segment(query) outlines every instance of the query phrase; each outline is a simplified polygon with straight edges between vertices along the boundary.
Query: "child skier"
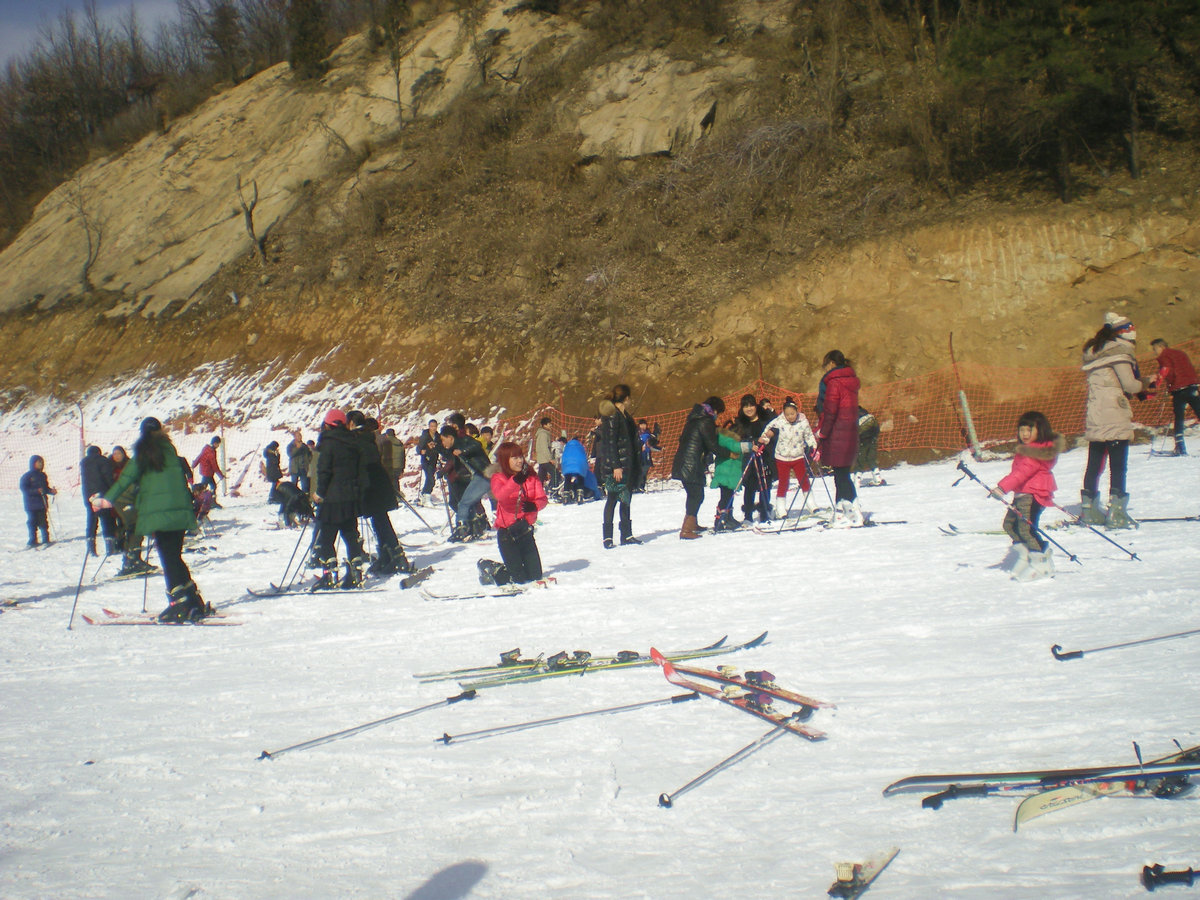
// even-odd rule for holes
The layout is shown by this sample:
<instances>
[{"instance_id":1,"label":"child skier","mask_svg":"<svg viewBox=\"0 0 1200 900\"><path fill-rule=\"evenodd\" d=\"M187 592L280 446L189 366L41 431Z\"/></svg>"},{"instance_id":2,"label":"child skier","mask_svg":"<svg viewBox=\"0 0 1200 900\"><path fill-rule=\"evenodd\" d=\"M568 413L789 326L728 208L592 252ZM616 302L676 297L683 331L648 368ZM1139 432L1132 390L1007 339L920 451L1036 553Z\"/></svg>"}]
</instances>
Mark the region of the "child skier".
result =
<instances>
[{"instance_id":1,"label":"child skier","mask_svg":"<svg viewBox=\"0 0 1200 900\"><path fill-rule=\"evenodd\" d=\"M807 418L801 412L793 398L787 397L784 402L782 413L770 422L757 442L763 448L777 435L775 450L775 466L778 477L773 512L775 519L784 519L787 510L786 499L789 487L790 473L794 472L800 488L807 494L811 487L807 472L806 454L816 449L817 443Z\"/></svg>"},{"instance_id":2,"label":"child skier","mask_svg":"<svg viewBox=\"0 0 1200 900\"><path fill-rule=\"evenodd\" d=\"M1052 505L1056 483L1051 471L1059 455L1065 448L1065 439L1053 431L1047 418L1040 412L1030 411L1020 417L1017 424L1017 443L1010 472L992 491L992 495L1000 499L1008 492L1014 492L1013 501L1003 521L1003 529L1011 537L1017 558L1011 574L1013 580L1026 581L1041 577L1053 577L1054 571L1050 548L1040 535L1037 526L1043 509Z\"/></svg>"}]
</instances>

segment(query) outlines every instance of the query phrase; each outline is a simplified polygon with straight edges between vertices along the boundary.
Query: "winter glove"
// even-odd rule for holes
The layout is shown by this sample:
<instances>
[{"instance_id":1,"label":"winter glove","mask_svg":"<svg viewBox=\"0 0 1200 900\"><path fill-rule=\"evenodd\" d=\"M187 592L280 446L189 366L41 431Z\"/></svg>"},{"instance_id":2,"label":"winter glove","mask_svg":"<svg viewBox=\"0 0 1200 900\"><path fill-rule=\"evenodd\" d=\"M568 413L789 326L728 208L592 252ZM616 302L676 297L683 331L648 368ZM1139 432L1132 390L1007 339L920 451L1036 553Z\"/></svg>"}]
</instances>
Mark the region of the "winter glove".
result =
<instances>
[{"instance_id":1,"label":"winter glove","mask_svg":"<svg viewBox=\"0 0 1200 900\"><path fill-rule=\"evenodd\" d=\"M747 441L743 441L741 444L741 451L743 454L747 454L751 452L751 444Z\"/></svg>"},{"instance_id":2,"label":"winter glove","mask_svg":"<svg viewBox=\"0 0 1200 900\"><path fill-rule=\"evenodd\" d=\"M524 500L521 504L521 511L525 513L532 513L536 512L538 508L536 502L529 500Z\"/></svg>"}]
</instances>

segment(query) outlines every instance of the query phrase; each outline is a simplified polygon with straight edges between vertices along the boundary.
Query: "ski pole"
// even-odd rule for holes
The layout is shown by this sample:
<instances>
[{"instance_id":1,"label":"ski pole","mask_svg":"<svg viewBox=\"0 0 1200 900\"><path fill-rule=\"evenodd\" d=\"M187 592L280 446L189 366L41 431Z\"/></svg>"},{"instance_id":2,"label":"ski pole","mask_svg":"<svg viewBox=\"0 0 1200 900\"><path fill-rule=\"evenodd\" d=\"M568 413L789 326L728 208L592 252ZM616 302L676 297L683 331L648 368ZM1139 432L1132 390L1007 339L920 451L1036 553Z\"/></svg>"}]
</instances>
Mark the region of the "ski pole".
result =
<instances>
[{"instance_id":1,"label":"ski pole","mask_svg":"<svg viewBox=\"0 0 1200 900\"><path fill-rule=\"evenodd\" d=\"M694 692L666 698L560 716L510 725L489 728L457 735L444 734L434 741L448 745L453 742L461 743L471 740L476 740L586 717L618 713L663 705L674 704L696 699L700 694Z\"/></svg>"},{"instance_id":2,"label":"ski pole","mask_svg":"<svg viewBox=\"0 0 1200 900\"><path fill-rule=\"evenodd\" d=\"M290 572L292 565L304 536L311 522L307 520L302 526L296 544L288 561L285 567L285 572L280 581L280 585L286 585L288 580L288 573Z\"/></svg>"},{"instance_id":3,"label":"ski pole","mask_svg":"<svg viewBox=\"0 0 1200 900\"><path fill-rule=\"evenodd\" d=\"M453 530L453 521L450 507L448 489L445 476L439 472L439 481L442 491L444 505L447 516L448 527Z\"/></svg>"},{"instance_id":4,"label":"ski pole","mask_svg":"<svg viewBox=\"0 0 1200 900\"><path fill-rule=\"evenodd\" d=\"M754 741L734 753L672 793L664 793L659 795L658 802L659 806L666 808L672 808L675 801L685 793L704 783L720 772L734 765L764 746L782 736L788 729L791 717L786 721L778 725Z\"/></svg>"},{"instance_id":5,"label":"ski pole","mask_svg":"<svg viewBox=\"0 0 1200 900\"><path fill-rule=\"evenodd\" d=\"M1172 872L1166 871L1164 866L1159 863L1143 867L1140 880L1145 889L1152 892L1157 887L1168 884L1183 884L1191 887L1196 877L1194 870L1190 867L1185 870Z\"/></svg>"},{"instance_id":6,"label":"ski pole","mask_svg":"<svg viewBox=\"0 0 1200 900\"><path fill-rule=\"evenodd\" d=\"M831 510L837 508L832 495L829 490L823 468L818 468L818 464L811 458L806 450L804 451L806 460L812 469L815 476L820 480L829 501Z\"/></svg>"},{"instance_id":7,"label":"ski pole","mask_svg":"<svg viewBox=\"0 0 1200 900\"><path fill-rule=\"evenodd\" d=\"M437 531L431 527L428 523L405 497L397 490L397 497L404 505L421 523L431 533L436 535Z\"/></svg>"},{"instance_id":8,"label":"ski pole","mask_svg":"<svg viewBox=\"0 0 1200 900\"><path fill-rule=\"evenodd\" d=\"M1056 541L1036 526L1017 508L1003 499L1004 498L993 493L994 489L977 477L960 459L956 468L964 472L964 476L969 478L988 491L989 496L993 497L1022 520L1034 532L1061 551L1071 561L1077 564L1082 565L1077 556L1072 554ZM953 484L957 485L962 479L961 478Z\"/></svg>"},{"instance_id":9,"label":"ski pole","mask_svg":"<svg viewBox=\"0 0 1200 900\"><path fill-rule=\"evenodd\" d=\"M81 590L86 567L89 549L86 545L85 540L84 556L83 563L72 606L67 630L72 631L73 620Z\"/></svg>"},{"instance_id":10,"label":"ski pole","mask_svg":"<svg viewBox=\"0 0 1200 900\"><path fill-rule=\"evenodd\" d=\"M143 586L143 601L142 612L146 614L147 610L148 591L149 571L142 576ZM155 546L153 535L146 540L146 553L148 557L151 548Z\"/></svg>"},{"instance_id":11,"label":"ski pole","mask_svg":"<svg viewBox=\"0 0 1200 900\"><path fill-rule=\"evenodd\" d=\"M1200 629L1194 629L1175 633L1087 649L1063 652L1061 645L1056 644L1051 647L1052 656L1061 661L1082 658L1085 654L1094 653L1115 649L1123 648L1200 634Z\"/></svg>"},{"instance_id":12,"label":"ski pole","mask_svg":"<svg viewBox=\"0 0 1200 900\"><path fill-rule=\"evenodd\" d=\"M475 690L466 690L460 694L429 704L347 729L329 734L274 751L263 750L258 760L273 759L287 752L303 750L357 734L376 727L434 709L450 705L460 701L474 699L476 694Z\"/></svg>"},{"instance_id":13,"label":"ski pole","mask_svg":"<svg viewBox=\"0 0 1200 900\"><path fill-rule=\"evenodd\" d=\"M1076 516L1057 504L1055 504L1055 508L1059 510L1071 518L1073 524L1084 526L1119 549L1123 552L1129 555L1131 559L1141 561L1137 554L1123 546L1090 524L1083 521L1082 516Z\"/></svg>"}]
</instances>

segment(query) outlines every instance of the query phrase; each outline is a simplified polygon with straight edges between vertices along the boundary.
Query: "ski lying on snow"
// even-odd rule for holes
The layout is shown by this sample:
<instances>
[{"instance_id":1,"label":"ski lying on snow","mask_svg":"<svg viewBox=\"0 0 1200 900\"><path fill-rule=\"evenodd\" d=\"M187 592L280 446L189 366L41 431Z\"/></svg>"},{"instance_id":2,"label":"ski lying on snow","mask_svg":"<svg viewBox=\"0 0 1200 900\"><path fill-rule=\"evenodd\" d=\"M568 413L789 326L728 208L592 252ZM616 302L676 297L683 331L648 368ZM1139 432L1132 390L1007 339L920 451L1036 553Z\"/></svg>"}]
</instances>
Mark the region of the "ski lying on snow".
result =
<instances>
[{"instance_id":1,"label":"ski lying on snow","mask_svg":"<svg viewBox=\"0 0 1200 900\"><path fill-rule=\"evenodd\" d=\"M909 792L922 792L940 789L940 793L923 799L923 806L938 809L943 800L966 796L984 796L991 793L1047 788L1070 785L1142 780L1200 773L1200 746L1183 749L1145 764L1102 766L1069 769L927 775L910 776L888 785L883 792L885 796Z\"/></svg>"},{"instance_id":2,"label":"ski lying on snow","mask_svg":"<svg viewBox=\"0 0 1200 900\"><path fill-rule=\"evenodd\" d=\"M894 847L862 863L840 863L836 865L837 879L827 892L829 896L846 900L853 900L865 893L875 879L899 853L899 848Z\"/></svg>"},{"instance_id":3,"label":"ski lying on snow","mask_svg":"<svg viewBox=\"0 0 1200 900\"><path fill-rule=\"evenodd\" d=\"M762 719L777 727L788 730L811 741L823 740L827 735L825 733L802 724L793 716L776 711L768 705L756 702L749 696L732 696L711 685L691 680L682 676L676 669L672 662L653 647L650 654L653 662L661 667L667 680L679 687L705 695Z\"/></svg>"},{"instance_id":4,"label":"ski lying on snow","mask_svg":"<svg viewBox=\"0 0 1200 900\"><path fill-rule=\"evenodd\" d=\"M969 530L960 528L949 522L946 526L938 526L939 531L943 534L949 536L980 535L993 535L997 536L1007 534L1002 530Z\"/></svg>"},{"instance_id":5,"label":"ski lying on snow","mask_svg":"<svg viewBox=\"0 0 1200 900\"><path fill-rule=\"evenodd\" d=\"M500 654L500 663L481 666L414 674L413 677L428 682L456 679L471 676L485 677L493 674L526 671L542 666L545 662L545 654L539 654L536 658L522 659L520 647ZM676 651L666 654L668 658L681 658L676 655L681 652L715 651L724 646L728 636L724 636L719 640L696 651ZM596 664L605 663L618 660L619 656L594 656L584 651L576 651L576 655L584 655ZM641 656L634 651L624 652L636 658Z\"/></svg>"},{"instance_id":6,"label":"ski lying on snow","mask_svg":"<svg viewBox=\"0 0 1200 900\"><path fill-rule=\"evenodd\" d=\"M335 595L385 592L385 588L381 586L375 587L360 587L346 588L336 587L317 589L311 584L306 582L299 585L288 587L281 587L272 583L269 589L263 590L247 589L247 593L255 597L265 598L278 596L302 594L325 595Z\"/></svg>"},{"instance_id":7,"label":"ski lying on snow","mask_svg":"<svg viewBox=\"0 0 1200 900\"><path fill-rule=\"evenodd\" d=\"M478 591L466 593L439 593L423 587L420 592L426 600L435 601L449 601L516 596L526 592L527 587L520 585L512 585L499 588L493 591Z\"/></svg>"},{"instance_id":8,"label":"ski lying on snow","mask_svg":"<svg viewBox=\"0 0 1200 900\"><path fill-rule=\"evenodd\" d=\"M751 693L768 695L773 698L798 705L810 711L820 708L836 708L835 704L814 699L780 687L769 672L749 671L738 675L732 666L722 666L715 670L690 666L683 664L674 664L674 669L681 674L716 682Z\"/></svg>"},{"instance_id":9,"label":"ski lying on snow","mask_svg":"<svg viewBox=\"0 0 1200 900\"><path fill-rule=\"evenodd\" d=\"M106 618L100 619L94 619L86 615L81 616L88 625L107 626L140 626L144 625L157 626L207 625L212 626L232 626L244 624L241 620L230 619L219 614L210 615L194 622L159 622L157 617L148 614L131 616L126 615L107 609L101 609Z\"/></svg>"},{"instance_id":10,"label":"ski lying on snow","mask_svg":"<svg viewBox=\"0 0 1200 900\"><path fill-rule=\"evenodd\" d=\"M1026 798L1018 805L1014 820L1013 830L1017 831L1021 826L1032 819L1094 799L1116 795L1154 799L1172 799L1190 793L1195 786L1183 774L1154 779L1102 782L1087 784L1069 785L1041 792Z\"/></svg>"},{"instance_id":11,"label":"ski lying on snow","mask_svg":"<svg viewBox=\"0 0 1200 900\"><path fill-rule=\"evenodd\" d=\"M432 566L426 566L408 574L400 580L400 585L401 589L408 589L421 583L433 574L434 570Z\"/></svg>"},{"instance_id":12,"label":"ski lying on snow","mask_svg":"<svg viewBox=\"0 0 1200 900\"><path fill-rule=\"evenodd\" d=\"M564 651L545 659L534 669L472 680L460 680L460 685L466 689L478 689L572 675L583 675L601 671L653 665L653 658L631 651L622 651L615 656L596 660L586 651L577 651L569 655ZM766 641L767 631L755 638L742 644L673 652L667 657L671 660L683 660L730 653L759 646Z\"/></svg>"}]
</instances>

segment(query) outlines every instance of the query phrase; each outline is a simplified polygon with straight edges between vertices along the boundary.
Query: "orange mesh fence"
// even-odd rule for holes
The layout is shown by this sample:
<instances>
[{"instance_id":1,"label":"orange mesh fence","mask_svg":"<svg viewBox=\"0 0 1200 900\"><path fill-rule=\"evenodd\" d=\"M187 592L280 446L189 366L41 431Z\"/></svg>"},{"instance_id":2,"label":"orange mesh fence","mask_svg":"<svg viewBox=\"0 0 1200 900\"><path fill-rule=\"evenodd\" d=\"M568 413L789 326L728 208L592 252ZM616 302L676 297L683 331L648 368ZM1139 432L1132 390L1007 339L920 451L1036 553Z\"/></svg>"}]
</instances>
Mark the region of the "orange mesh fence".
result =
<instances>
[{"instance_id":1,"label":"orange mesh fence","mask_svg":"<svg viewBox=\"0 0 1200 900\"><path fill-rule=\"evenodd\" d=\"M960 388L965 393L979 442L985 445L1013 441L1018 416L1033 408L1047 415L1055 429L1070 437L1083 433L1087 383L1077 366L1054 368L1008 368L964 363L906 380L862 387L859 404L874 414L881 427L878 447L881 454L894 455L920 451L955 452L968 446L958 395ZM136 432L81 429L79 425L64 424L34 430L0 434L0 490L15 490L32 454L44 456L50 483L62 493L79 495L79 463L86 443L99 445L106 454L119 443L129 449ZM266 495L268 487L260 474L261 451L271 439L286 447L291 438L287 430L238 426L227 430L223 465L231 492ZM528 451L540 419L549 416L553 433L586 439L594 426L594 415L572 415L550 405L492 423L496 441L515 440ZM718 418L719 423L736 415L742 394L770 399L778 411L785 397L793 397L816 429L815 392L790 389L761 380L724 396L727 412ZM689 409L633 416L659 428L659 449L649 480L669 479L669 470ZM1133 401L1135 423L1149 428L1170 427L1173 417L1169 393L1144 402ZM191 462L212 436L212 431L171 431L179 452ZM410 439L405 487L414 487L421 481ZM1199 337L1175 345L1195 360L1200 360ZM1140 359L1143 378L1158 371L1153 355Z\"/></svg>"}]
</instances>

